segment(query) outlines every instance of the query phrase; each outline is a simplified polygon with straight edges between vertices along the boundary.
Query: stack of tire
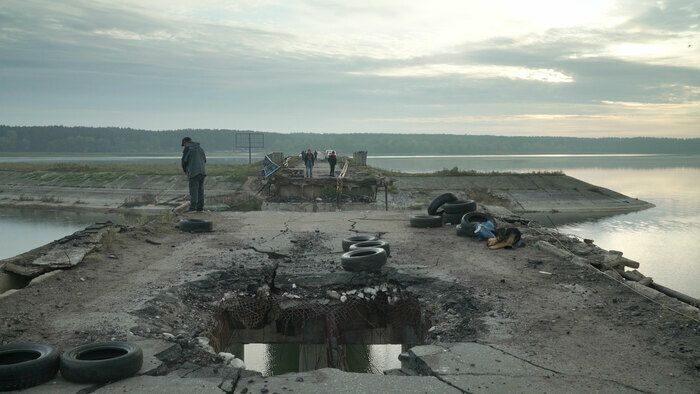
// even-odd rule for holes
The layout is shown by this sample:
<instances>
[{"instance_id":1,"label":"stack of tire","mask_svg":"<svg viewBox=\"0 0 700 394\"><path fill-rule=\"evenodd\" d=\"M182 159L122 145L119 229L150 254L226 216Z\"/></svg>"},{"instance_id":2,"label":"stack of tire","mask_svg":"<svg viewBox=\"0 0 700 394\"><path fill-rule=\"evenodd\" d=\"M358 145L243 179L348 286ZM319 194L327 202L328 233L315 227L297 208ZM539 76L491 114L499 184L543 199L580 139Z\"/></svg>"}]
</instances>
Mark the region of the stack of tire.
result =
<instances>
[{"instance_id":1,"label":"stack of tire","mask_svg":"<svg viewBox=\"0 0 700 394\"><path fill-rule=\"evenodd\" d=\"M74 348L59 355L58 351L50 345L35 343L16 343L0 346L0 391L19 390L44 383L54 378L59 370L64 379L74 382L83 383L104 383L117 381L135 375L141 368L143 361L142 350L136 345L124 342L106 342L83 345Z\"/></svg>"},{"instance_id":2,"label":"stack of tire","mask_svg":"<svg viewBox=\"0 0 700 394\"><path fill-rule=\"evenodd\" d=\"M472 200L460 200L455 198L455 199L442 205L442 219L444 224L460 225L463 215L476 211L478 205ZM447 192L446 195L454 196Z\"/></svg>"},{"instance_id":3,"label":"stack of tire","mask_svg":"<svg viewBox=\"0 0 700 394\"><path fill-rule=\"evenodd\" d=\"M380 240L377 237L368 235L358 235L347 238L342 241L342 246L344 253L341 257L341 264L346 271L357 272L364 271L377 272L386 264L387 258L390 254L390 249L389 245L386 241Z\"/></svg>"}]
</instances>

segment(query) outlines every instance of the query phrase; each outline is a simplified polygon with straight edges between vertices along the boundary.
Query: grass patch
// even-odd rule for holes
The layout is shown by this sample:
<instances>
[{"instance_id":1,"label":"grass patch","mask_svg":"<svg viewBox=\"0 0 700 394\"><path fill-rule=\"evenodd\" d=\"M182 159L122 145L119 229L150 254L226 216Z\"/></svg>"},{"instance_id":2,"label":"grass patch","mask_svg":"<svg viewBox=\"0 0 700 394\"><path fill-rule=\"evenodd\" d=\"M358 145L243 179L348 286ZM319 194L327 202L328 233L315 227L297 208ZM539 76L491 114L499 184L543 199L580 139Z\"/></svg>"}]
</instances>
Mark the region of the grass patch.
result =
<instances>
[{"instance_id":1,"label":"grass patch","mask_svg":"<svg viewBox=\"0 0 700 394\"><path fill-rule=\"evenodd\" d=\"M474 188L467 191L467 194L469 198L475 201L483 204L494 205L509 207L511 203L509 199L494 193L490 190L486 188Z\"/></svg>"},{"instance_id":2,"label":"grass patch","mask_svg":"<svg viewBox=\"0 0 700 394\"><path fill-rule=\"evenodd\" d=\"M0 171L11 171L33 173L28 176L32 179L46 177L53 180L57 176L50 173L81 174L92 174L90 178L99 181L112 181L126 174L141 175L180 175L184 173L178 163L92 163L88 164L72 163L0 163ZM207 165L207 176L223 176L233 182L246 180L248 176L260 175L261 161L250 164L213 164ZM84 178L76 178L70 180L84 180Z\"/></svg>"},{"instance_id":3,"label":"grass patch","mask_svg":"<svg viewBox=\"0 0 700 394\"><path fill-rule=\"evenodd\" d=\"M212 205L217 204L222 204L227 206L227 210L247 212L248 211L261 211L262 200L250 196L232 195L219 195L221 196L209 197L207 199L207 203Z\"/></svg>"},{"instance_id":4,"label":"grass patch","mask_svg":"<svg viewBox=\"0 0 700 394\"><path fill-rule=\"evenodd\" d=\"M103 236L101 241L102 247L105 251L110 252L114 251L117 236L117 232L116 230L112 228L107 231Z\"/></svg>"},{"instance_id":5,"label":"grass patch","mask_svg":"<svg viewBox=\"0 0 700 394\"><path fill-rule=\"evenodd\" d=\"M157 203L157 196L152 193L145 193L140 195L132 197L127 197L121 207L129 208L146 205L152 205Z\"/></svg>"},{"instance_id":6,"label":"grass patch","mask_svg":"<svg viewBox=\"0 0 700 394\"><path fill-rule=\"evenodd\" d=\"M20 201L34 201L34 198L30 196L23 194L22 194L18 196L17 200Z\"/></svg>"},{"instance_id":7,"label":"grass patch","mask_svg":"<svg viewBox=\"0 0 700 394\"><path fill-rule=\"evenodd\" d=\"M50 196L46 195L48 196L42 196L40 199L41 202L48 203L61 203L62 201L63 200L58 197L54 196Z\"/></svg>"},{"instance_id":8,"label":"grass patch","mask_svg":"<svg viewBox=\"0 0 700 394\"><path fill-rule=\"evenodd\" d=\"M523 172L501 171L487 171L465 170L460 170L457 166L450 169L444 168L444 169L428 173L409 173L405 172L381 169L368 166L364 169L369 169L375 174L383 176L419 177L448 176L486 176L509 175L519 176L530 175L560 176L565 174L561 171L541 171Z\"/></svg>"}]
</instances>

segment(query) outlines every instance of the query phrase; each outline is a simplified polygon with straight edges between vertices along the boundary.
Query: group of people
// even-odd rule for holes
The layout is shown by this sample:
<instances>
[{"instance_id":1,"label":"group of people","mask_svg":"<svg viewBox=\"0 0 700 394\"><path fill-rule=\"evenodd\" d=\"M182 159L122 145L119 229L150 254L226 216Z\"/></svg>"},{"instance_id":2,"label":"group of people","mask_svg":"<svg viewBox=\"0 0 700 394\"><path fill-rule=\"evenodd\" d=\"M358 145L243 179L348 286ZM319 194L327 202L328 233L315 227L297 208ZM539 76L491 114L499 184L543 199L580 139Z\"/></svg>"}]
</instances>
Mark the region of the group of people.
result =
<instances>
[{"instance_id":1,"label":"group of people","mask_svg":"<svg viewBox=\"0 0 700 394\"><path fill-rule=\"evenodd\" d=\"M202 212L204 209L204 180L206 176L206 155L199 143L195 142L189 137L184 137L181 143L183 150L181 161L182 168L188 178L190 198L190 203L188 211ZM309 147L306 151L302 151L300 155L305 164L305 177L311 178L313 175L313 168L318 156L318 151L312 151ZM326 158L330 167L330 176L335 176L335 168L337 161L337 155L334 149L326 152Z\"/></svg>"},{"instance_id":2,"label":"group of people","mask_svg":"<svg viewBox=\"0 0 700 394\"><path fill-rule=\"evenodd\" d=\"M305 166L305 177L309 178L313 178L313 168L317 159L318 155L318 151L312 151L309 147L307 150L301 152L300 156L304 162ZM337 155L334 149L327 152L326 159L328 161L330 168L330 176L335 176L335 168L337 161Z\"/></svg>"}]
</instances>

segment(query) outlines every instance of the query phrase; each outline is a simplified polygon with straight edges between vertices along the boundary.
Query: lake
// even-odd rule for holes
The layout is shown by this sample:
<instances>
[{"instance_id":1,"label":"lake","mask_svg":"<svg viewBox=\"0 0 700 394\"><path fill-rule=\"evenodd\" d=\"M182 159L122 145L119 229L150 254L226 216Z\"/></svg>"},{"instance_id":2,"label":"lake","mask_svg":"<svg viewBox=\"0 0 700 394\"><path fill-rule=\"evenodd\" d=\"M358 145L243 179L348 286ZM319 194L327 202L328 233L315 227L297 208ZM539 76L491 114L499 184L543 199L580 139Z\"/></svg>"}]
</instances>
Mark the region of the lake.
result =
<instances>
[{"instance_id":1,"label":"lake","mask_svg":"<svg viewBox=\"0 0 700 394\"><path fill-rule=\"evenodd\" d=\"M60 210L0 208L0 259L12 257L68 235L98 221L111 220L115 222L126 222L126 218L117 214L104 214L92 212L87 212Z\"/></svg>"},{"instance_id":2,"label":"lake","mask_svg":"<svg viewBox=\"0 0 700 394\"><path fill-rule=\"evenodd\" d=\"M559 231L595 240L596 244L605 249L621 250L626 257L641 263L639 271L662 284L695 297L700 297L700 199L700 155L510 155L506 156L433 156L419 157L377 156L368 158L368 164L377 167L408 172L427 172L456 167L462 170L493 171L513 171L518 172L562 170L567 174L587 182L653 203L656 207L647 210L615 216L603 219L559 226Z\"/></svg>"}]
</instances>

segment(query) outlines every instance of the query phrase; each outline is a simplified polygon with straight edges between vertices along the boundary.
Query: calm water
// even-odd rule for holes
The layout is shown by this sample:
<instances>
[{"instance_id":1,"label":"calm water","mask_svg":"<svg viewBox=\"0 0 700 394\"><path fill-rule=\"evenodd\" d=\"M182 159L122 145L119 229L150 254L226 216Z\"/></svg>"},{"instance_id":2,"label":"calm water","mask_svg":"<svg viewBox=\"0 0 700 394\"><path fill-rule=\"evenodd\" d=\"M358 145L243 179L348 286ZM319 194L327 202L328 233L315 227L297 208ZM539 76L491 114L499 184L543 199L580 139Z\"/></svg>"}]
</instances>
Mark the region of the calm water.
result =
<instances>
[{"instance_id":1,"label":"calm water","mask_svg":"<svg viewBox=\"0 0 700 394\"><path fill-rule=\"evenodd\" d=\"M378 167L409 172L426 172L455 167L465 170L526 172L530 171L559 170L590 183L608 188L656 204L655 208L639 212L614 216L606 219L560 226L560 231L592 239L603 248L623 251L626 257L641 262L640 271L660 283L695 297L700 297L700 155L589 155L585 156L547 155L511 156L409 157L369 157L368 164Z\"/></svg>"},{"instance_id":2,"label":"calm water","mask_svg":"<svg viewBox=\"0 0 700 394\"><path fill-rule=\"evenodd\" d=\"M253 343L244 345L242 358L246 365L246 369L258 371L266 376L277 375L292 372L305 371L328 367L328 363L326 359L326 348L322 345L276 344ZM344 345L345 352L344 365L340 368L350 372L382 374L385 370L400 368L401 364L398 357L402 350L402 344L378 344L376 345Z\"/></svg>"},{"instance_id":3,"label":"calm water","mask_svg":"<svg viewBox=\"0 0 700 394\"><path fill-rule=\"evenodd\" d=\"M115 222L125 220L121 217L116 215L107 215L91 213L84 213L59 210L12 209L0 208L0 259L11 257L43 245L54 240L59 239L98 221L111 220Z\"/></svg>"}]
</instances>

